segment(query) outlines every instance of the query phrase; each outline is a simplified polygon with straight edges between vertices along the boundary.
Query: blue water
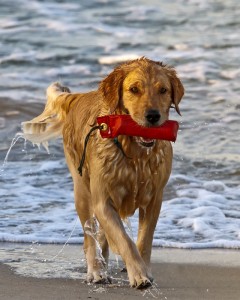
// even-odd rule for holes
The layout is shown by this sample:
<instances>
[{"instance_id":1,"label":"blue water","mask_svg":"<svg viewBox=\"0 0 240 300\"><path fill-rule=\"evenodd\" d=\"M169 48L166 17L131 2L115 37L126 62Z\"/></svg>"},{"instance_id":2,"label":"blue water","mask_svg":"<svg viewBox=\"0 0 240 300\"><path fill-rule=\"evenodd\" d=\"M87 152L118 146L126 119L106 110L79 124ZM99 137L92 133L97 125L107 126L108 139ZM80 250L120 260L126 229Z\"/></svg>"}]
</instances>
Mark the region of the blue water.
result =
<instances>
[{"instance_id":1,"label":"blue water","mask_svg":"<svg viewBox=\"0 0 240 300\"><path fill-rule=\"evenodd\" d=\"M165 193L163 207L154 238L154 246L194 248L213 247L240 248L240 190L239 186L240 164L239 138L240 92L240 56L240 38L239 25L240 5L238 0L207 1L203 0L157 1L152 0L144 1L72 1L0 0L0 157L2 165L14 135L20 131L20 122L31 119L42 111L45 100L45 90L50 83L59 80L70 87L72 91L87 91L96 88L98 84L113 68L119 62L143 55L155 60L159 60L174 66L185 86L186 94L180 105L182 117L173 112L171 118L180 121L180 129L177 141L174 145L174 158L173 171ZM50 155L19 138L9 155L8 160L0 169L0 241L55 243L63 243L68 239L77 218L74 205L71 179L65 163L61 140L50 143ZM69 243L82 243L83 234L79 224L74 231ZM131 218L134 237L137 229L137 215Z\"/></svg>"}]
</instances>

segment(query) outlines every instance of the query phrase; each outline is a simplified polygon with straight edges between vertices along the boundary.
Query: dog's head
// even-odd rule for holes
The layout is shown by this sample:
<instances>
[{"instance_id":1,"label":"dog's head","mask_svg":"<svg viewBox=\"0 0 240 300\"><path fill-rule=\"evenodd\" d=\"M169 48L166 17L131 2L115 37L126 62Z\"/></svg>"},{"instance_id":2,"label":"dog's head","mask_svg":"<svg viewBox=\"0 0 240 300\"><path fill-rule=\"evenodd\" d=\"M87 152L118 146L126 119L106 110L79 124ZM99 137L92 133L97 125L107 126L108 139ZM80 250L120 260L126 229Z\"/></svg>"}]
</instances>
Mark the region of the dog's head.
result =
<instances>
[{"instance_id":1,"label":"dog's head","mask_svg":"<svg viewBox=\"0 0 240 300\"><path fill-rule=\"evenodd\" d=\"M176 110L180 115L179 104L184 94L184 88L174 69L159 62L155 62L144 57L123 64L118 67L101 82L99 88L103 95L103 100L112 113L116 110L122 113L127 113L140 125L147 127L158 126L165 122L168 118L170 108L173 104Z\"/></svg>"}]
</instances>

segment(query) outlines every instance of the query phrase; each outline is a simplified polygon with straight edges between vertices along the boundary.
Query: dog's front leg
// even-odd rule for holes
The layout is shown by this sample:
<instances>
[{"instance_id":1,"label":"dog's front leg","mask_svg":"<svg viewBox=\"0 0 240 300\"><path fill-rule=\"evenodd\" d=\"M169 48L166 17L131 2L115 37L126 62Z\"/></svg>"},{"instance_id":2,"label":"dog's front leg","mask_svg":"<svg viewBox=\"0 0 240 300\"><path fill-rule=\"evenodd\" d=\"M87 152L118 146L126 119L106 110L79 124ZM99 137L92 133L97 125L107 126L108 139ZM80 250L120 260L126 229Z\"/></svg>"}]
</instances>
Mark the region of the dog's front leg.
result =
<instances>
[{"instance_id":1,"label":"dog's front leg","mask_svg":"<svg viewBox=\"0 0 240 300\"><path fill-rule=\"evenodd\" d=\"M154 232L160 212L162 200L162 192L158 198L151 201L147 208L144 211L141 207L139 210L139 225L137 243L137 247L140 253L140 254L146 265L148 270L148 275L151 280L153 280L152 276L150 263L152 247L152 244Z\"/></svg>"},{"instance_id":2,"label":"dog's front leg","mask_svg":"<svg viewBox=\"0 0 240 300\"><path fill-rule=\"evenodd\" d=\"M80 177L73 163L70 155L67 148L65 146L65 154L69 169L72 175L73 180L74 184L74 190L75 206L84 231L84 243L83 247L86 259L87 265L87 282L104 283L109 281L105 273L105 266L100 256L99 260L98 250L98 246L100 245L105 262L107 265L108 257L108 246L103 230L99 231L96 237L93 232L97 231L94 221L93 216L93 210L90 190L89 187L89 182L87 176Z\"/></svg>"},{"instance_id":3,"label":"dog's front leg","mask_svg":"<svg viewBox=\"0 0 240 300\"><path fill-rule=\"evenodd\" d=\"M150 278L148 278L146 266L138 251L136 246L127 234L125 230L122 222L112 200L104 195L99 194L99 189L96 193L92 193L94 201L94 208L95 214L99 222L103 228L106 234L107 239L109 239L110 245L113 243L118 252L121 256L126 265L129 279L131 286L141 288L151 285Z\"/></svg>"}]
</instances>

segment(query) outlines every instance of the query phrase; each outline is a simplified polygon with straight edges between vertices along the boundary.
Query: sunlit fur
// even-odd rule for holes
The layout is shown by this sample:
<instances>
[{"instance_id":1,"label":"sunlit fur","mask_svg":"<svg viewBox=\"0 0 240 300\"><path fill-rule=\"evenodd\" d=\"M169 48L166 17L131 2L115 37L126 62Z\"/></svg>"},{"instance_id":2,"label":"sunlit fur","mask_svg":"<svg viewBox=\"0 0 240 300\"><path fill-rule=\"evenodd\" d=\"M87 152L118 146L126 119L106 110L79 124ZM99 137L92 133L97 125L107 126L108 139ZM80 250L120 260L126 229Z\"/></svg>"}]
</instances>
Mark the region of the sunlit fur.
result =
<instances>
[{"instance_id":1,"label":"sunlit fur","mask_svg":"<svg viewBox=\"0 0 240 300\"><path fill-rule=\"evenodd\" d=\"M79 175L77 170L83 151L84 140L92 125L96 123L96 117L112 113L123 114L129 113L135 121L144 126L150 126L145 117L147 110L152 109L159 111L161 118L156 125L162 124L168 118L170 106L173 105L180 115L179 103L184 93L183 87L173 68L166 66L161 63L152 61L146 58L142 58L120 65L100 83L98 90L83 94L77 93L70 93L58 83L52 84L48 89L48 101L44 112L38 117L22 125L26 137L36 143L46 143L49 138L63 135L65 154L68 166L73 178L74 188L75 204L82 226L95 215L101 226L100 242L106 261L108 256L108 245L116 252L120 254L126 266L130 283L133 286L141 287L148 286L152 278L150 263L153 235L160 211L162 200L163 189L167 182L171 172L172 156L171 142L157 140L152 148L148 149L140 145L134 137L122 136L119 139L127 157L118 149L111 139L102 139L98 131L93 133L87 146L86 158L83 170L83 177ZM95 242L89 235L85 234L84 239L84 247L88 268L87 281L101 282L106 279L99 262L96 257L96 247ZM139 230L136 244L128 237L121 220L131 215L139 208ZM138 87L133 91L132 87Z\"/></svg>"}]
</instances>

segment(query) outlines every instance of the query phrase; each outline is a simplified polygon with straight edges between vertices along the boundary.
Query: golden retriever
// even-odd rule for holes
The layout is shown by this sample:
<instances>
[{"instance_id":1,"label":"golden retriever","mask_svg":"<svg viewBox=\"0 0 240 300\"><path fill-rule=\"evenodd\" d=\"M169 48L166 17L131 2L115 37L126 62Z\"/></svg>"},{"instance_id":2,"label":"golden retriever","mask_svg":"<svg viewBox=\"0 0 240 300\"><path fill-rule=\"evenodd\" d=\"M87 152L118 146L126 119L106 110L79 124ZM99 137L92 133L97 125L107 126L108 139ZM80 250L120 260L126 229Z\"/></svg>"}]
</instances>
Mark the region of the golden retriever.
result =
<instances>
[{"instance_id":1,"label":"golden retriever","mask_svg":"<svg viewBox=\"0 0 240 300\"><path fill-rule=\"evenodd\" d=\"M69 89L57 83L50 85L47 91L47 102L44 112L32 121L23 123L23 130L25 137L35 143L42 143L47 147L47 141L58 136L63 136L65 156L74 184L75 205L83 228L86 223L94 217L98 220L100 227L99 240L106 263L108 259L108 246L122 257L127 269L130 285L139 288L150 286L153 279L151 272L150 263L153 235L160 211L164 187L170 175L172 162L172 147L170 142L161 140L154 140L124 136L119 136L119 141L126 156L116 146L112 139L102 139L98 130L92 133L87 146L82 178L77 171L82 156L85 138L98 116L113 114L130 114L133 120L143 126L149 127L161 125L169 116L170 108L172 104L180 115L179 103L184 93L184 88L174 69L161 63L143 57L123 64L115 68L100 84L98 90L87 93L71 93ZM84 237L84 248L87 264L87 282L105 282L107 277L97 256L96 240L85 232ZM139 208L139 226L136 245L125 231L122 220L132 215Z\"/></svg>"}]
</instances>

